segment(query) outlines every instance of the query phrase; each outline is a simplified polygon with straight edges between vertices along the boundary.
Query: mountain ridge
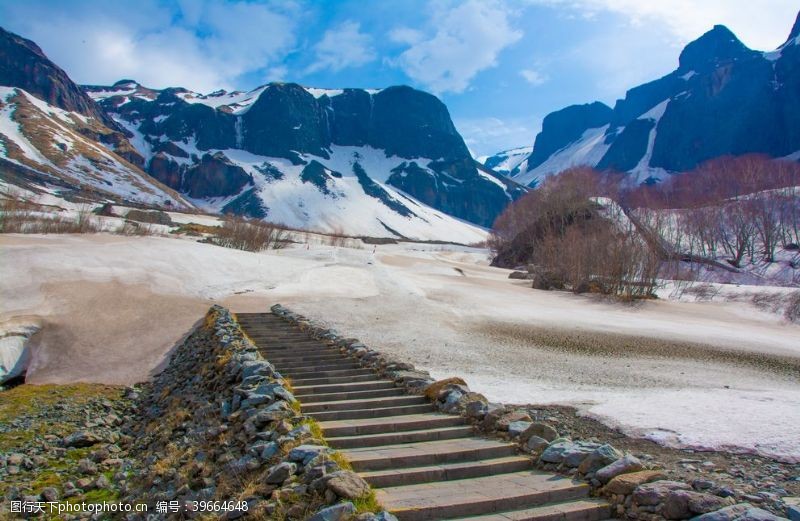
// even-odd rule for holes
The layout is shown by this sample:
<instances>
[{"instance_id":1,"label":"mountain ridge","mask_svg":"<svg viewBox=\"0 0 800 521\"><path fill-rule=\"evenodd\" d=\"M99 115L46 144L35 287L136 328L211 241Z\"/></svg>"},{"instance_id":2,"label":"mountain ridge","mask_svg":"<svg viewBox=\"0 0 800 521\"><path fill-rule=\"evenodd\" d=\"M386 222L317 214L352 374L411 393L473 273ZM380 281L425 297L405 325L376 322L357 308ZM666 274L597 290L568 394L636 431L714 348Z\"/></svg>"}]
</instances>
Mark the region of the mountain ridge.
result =
<instances>
[{"instance_id":1,"label":"mountain ridge","mask_svg":"<svg viewBox=\"0 0 800 521\"><path fill-rule=\"evenodd\" d=\"M786 42L774 51L762 52L748 48L725 26L717 25L686 46L679 55L678 68L665 76L632 88L611 107L599 102L582 105L572 105L549 114L543 120L542 130L537 136L525 171L518 172L511 179L532 187L543 178L570 167L582 165L628 172L633 182L656 182L672 174L690 170L706 160L725 155L765 153L774 157L790 157L800 152L800 131L793 122L800 118L800 66L800 13Z\"/></svg>"}]
</instances>

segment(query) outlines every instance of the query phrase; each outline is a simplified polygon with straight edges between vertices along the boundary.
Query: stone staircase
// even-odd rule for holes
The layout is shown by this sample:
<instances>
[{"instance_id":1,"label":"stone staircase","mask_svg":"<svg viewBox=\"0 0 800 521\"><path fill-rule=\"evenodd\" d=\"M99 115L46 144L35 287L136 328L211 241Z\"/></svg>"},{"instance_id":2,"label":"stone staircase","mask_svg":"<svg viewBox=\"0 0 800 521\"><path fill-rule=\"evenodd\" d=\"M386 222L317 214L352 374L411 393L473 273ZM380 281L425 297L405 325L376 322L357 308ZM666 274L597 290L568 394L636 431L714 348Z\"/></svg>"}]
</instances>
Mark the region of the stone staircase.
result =
<instances>
[{"instance_id":1,"label":"stone staircase","mask_svg":"<svg viewBox=\"0 0 800 521\"><path fill-rule=\"evenodd\" d=\"M374 371L360 367L356 362L270 313L241 313L237 318L248 335L282 374L290 379L303 412L318 421L330 446L344 453L356 471L375 488L378 501L402 521L449 519L483 520L596 521L610 518L610 507L606 502L589 498L589 485L559 476L534 470L530 458L520 454L512 444L477 437L464 418L437 413L426 397L408 395L391 381L379 377Z\"/></svg>"}]
</instances>

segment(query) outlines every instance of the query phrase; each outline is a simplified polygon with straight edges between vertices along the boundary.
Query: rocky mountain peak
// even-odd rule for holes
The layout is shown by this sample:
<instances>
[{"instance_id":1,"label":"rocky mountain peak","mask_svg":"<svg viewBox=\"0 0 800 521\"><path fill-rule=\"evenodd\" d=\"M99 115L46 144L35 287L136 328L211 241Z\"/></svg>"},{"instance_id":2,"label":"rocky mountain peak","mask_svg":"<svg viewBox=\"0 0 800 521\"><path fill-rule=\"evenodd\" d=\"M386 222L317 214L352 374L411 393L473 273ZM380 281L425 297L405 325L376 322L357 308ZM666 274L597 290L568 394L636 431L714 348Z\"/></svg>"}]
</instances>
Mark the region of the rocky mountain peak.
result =
<instances>
[{"instance_id":1,"label":"rocky mountain peak","mask_svg":"<svg viewBox=\"0 0 800 521\"><path fill-rule=\"evenodd\" d=\"M40 99L52 105L68 111L75 112L95 118L109 128L118 129L112 119L106 115L84 91L74 83L62 69L49 60L40 47L33 42L0 27L0 85L21 88Z\"/></svg>"},{"instance_id":2,"label":"rocky mountain peak","mask_svg":"<svg viewBox=\"0 0 800 521\"><path fill-rule=\"evenodd\" d=\"M746 46L725 25L715 25L712 29L685 47L679 58L679 70L686 71L707 71L716 67L721 64L743 58L755 53Z\"/></svg>"},{"instance_id":3,"label":"rocky mountain peak","mask_svg":"<svg viewBox=\"0 0 800 521\"><path fill-rule=\"evenodd\" d=\"M800 37L800 11L798 14L789 36L787 40L787 43Z\"/></svg>"}]
</instances>

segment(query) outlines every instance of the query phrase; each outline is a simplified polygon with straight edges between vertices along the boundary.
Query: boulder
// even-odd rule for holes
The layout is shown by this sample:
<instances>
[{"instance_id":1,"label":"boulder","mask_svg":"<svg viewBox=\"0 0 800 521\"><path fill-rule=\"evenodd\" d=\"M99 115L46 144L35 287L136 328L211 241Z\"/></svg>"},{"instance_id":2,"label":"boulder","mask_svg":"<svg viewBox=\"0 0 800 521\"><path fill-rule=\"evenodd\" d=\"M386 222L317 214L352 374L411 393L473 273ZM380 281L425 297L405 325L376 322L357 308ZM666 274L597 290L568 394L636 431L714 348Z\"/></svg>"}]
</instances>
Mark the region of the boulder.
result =
<instances>
[{"instance_id":1,"label":"boulder","mask_svg":"<svg viewBox=\"0 0 800 521\"><path fill-rule=\"evenodd\" d=\"M347 499L357 499L366 496L369 492L370 488L366 481L353 472L345 470L341 470L330 474L327 481L327 488L335 493L339 497Z\"/></svg>"},{"instance_id":2,"label":"boulder","mask_svg":"<svg viewBox=\"0 0 800 521\"><path fill-rule=\"evenodd\" d=\"M550 442L558 438L558 432L553 426L545 422L533 422L521 436L521 440L525 440L531 436L536 436L544 439Z\"/></svg>"},{"instance_id":3,"label":"boulder","mask_svg":"<svg viewBox=\"0 0 800 521\"><path fill-rule=\"evenodd\" d=\"M523 421L528 422L532 421L528 413L523 410L513 410L515 411L508 412L499 417L496 424L496 429L503 431L508 431L511 423Z\"/></svg>"},{"instance_id":4,"label":"boulder","mask_svg":"<svg viewBox=\"0 0 800 521\"><path fill-rule=\"evenodd\" d=\"M517 421L509 424L508 429L509 434L513 437L517 437L521 435L530 426L531 422L525 421Z\"/></svg>"},{"instance_id":5,"label":"boulder","mask_svg":"<svg viewBox=\"0 0 800 521\"><path fill-rule=\"evenodd\" d=\"M435 382L426 387L424 393L427 398L433 401L439 397L439 393L447 386L454 384L454 385L467 386L466 382L462 379L458 377L453 377L444 379Z\"/></svg>"},{"instance_id":6,"label":"boulder","mask_svg":"<svg viewBox=\"0 0 800 521\"><path fill-rule=\"evenodd\" d=\"M660 480L640 485L633 491L633 502L641 506L655 506L665 501L669 495L678 490L688 490L692 487L685 483L674 481L664 480Z\"/></svg>"},{"instance_id":7,"label":"boulder","mask_svg":"<svg viewBox=\"0 0 800 521\"><path fill-rule=\"evenodd\" d=\"M785 521L784 519L774 515L765 510L753 507L748 503L741 503L729 506L713 512L708 513L692 518L692 521Z\"/></svg>"},{"instance_id":8,"label":"boulder","mask_svg":"<svg viewBox=\"0 0 800 521\"><path fill-rule=\"evenodd\" d=\"M632 493L638 486L663 479L667 477L662 471L648 470L644 470L636 472L620 474L609 481L607 485L603 488L603 492L607 494L628 495Z\"/></svg>"},{"instance_id":9,"label":"boulder","mask_svg":"<svg viewBox=\"0 0 800 521\"><path fill-rule=\"evenodd\" d=\"M102 437L96 433L86 430L81 431L69 435L63 439L63 445L66 447L82 448L91 446L103 441Z\"/></svg>"},{"instance_id":10,"label":"boulder","mask_svg":"<svg viewBox=\"0 0 800 521\"><path fill-rule=\"evenodd\" d=\"M327 453L330 449L327 447L319 445L308 445L304 444L294 448L290 452L288 456L289 460L295 462L304 462L303 465L321 453Z\"/></svg>"},{"instance_id":11,"label":"boulder","mask_svg":"<svg viewBox=\"0 0 800 521\"><path fill-rule=\"evenodd\" d=\"M549 444L549 442L543 438L534 435L534 436L529 437L527 441L526 440L525 445L531 452L538 453L544 450Z\"/></svg>"},{"instance_id":12,"label":"boulder","mask_svg":"<svg viewBox=\"0 0 800 521\"><path fill-rule=\"evenodd\" d=\"M578 467L578 472L582 474L586 474L595 472L604 467L622 458L623 454L619 450L608 444L604 444L596 449L583 460Z\"/></svg>"},{"instance_id":13,"label":"boulder","mask_svg":"<svg viewBox=\"0 0 800 521\"><path fill-rule=\"evenodd\" d=\"M295 473L297 469L297 465L289 462L282 462L268 469L265 481L268 484L272 484L281 485Z\"/></svg>"},{"instance_id":14,"label":"boulder","mask_svg":"<svg viewBox=\"0 0 800 521\"><path fill-rule=\"evenodd\" d=\"M607 483L619 475L639 471L643 469L643 465L639 459L632 455L628 454L605 466L596 471L595 477L602 483Z\"/></svg>"},{"instance_id":15,"label":"boulder","mask_svg":"<svg viewBox=\"0 0 800 521\"><path fill-rule=\"evenodd\" d=\"M355 513L356 509L354 505L348 501L344 503L339 503L321 510L312 516L308 518L308 521L343 521L350 518Z\"/></svg>"}]
</instances>

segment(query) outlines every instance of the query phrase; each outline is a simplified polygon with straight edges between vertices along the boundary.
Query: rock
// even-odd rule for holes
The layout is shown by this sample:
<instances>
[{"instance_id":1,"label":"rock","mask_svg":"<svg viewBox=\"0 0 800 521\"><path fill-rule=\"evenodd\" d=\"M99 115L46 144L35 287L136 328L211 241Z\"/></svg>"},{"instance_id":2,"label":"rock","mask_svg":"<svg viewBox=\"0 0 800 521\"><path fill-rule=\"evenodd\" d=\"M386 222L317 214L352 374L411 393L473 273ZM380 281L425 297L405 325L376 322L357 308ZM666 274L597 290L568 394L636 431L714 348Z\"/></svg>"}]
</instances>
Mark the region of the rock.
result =
<instances>
[{"instance_id":1,"label":"rock","mask_svg":"<svg viewBox=\"0 0 800 521\"><path fill-rule=\"evenodd\" d=\"M347 499L357 499L366 496L369 492L369 484L355 473L347 470L343 470L330 474L327 480L327 485L328 489L333 491L338 496Z\"/></svg>"},{"instance_id":2,"label":"rock","mask_svg":"<svg viewBox=\"0 0 800 521\"><path fill-rule=\"evenodd\" d=\"M508 430L509 434L513 437L519 436L530 426L531 422L523 421L518 421L508 424Z\"/></svg>"},{"instance_id":3,"label":"rock","mask_svg":"<svg viewBox=\"0 0 800 521\"><path fill-rule=\"evenodd\" d=\"M673 492L677 490L689 490L690 486L681 482L665 480L660 480L640 485L633 491L633 502L641 506L655 506L662 502Z\"/></svg>"},{"instance_id":4,"label":"rock","mask_svg":"<svg viewBox=\"0 0 800 521\"><path fill-rule=\"evenodd\" d=\"M578 472L584 474L593 473L622 458L623 454L618 450L609 444L605 444L597 448L584 459L578 467Z\"/></svg>"},{"instance_id":5,"label":"rock","mask_svg":"<svg viewBox=\"0 0 800 521\"><path fill-rule=\"evenodd\" d=\"M83 474L93 474L97 473L97 465L90 460L86 459L81 459L78 463L78 470Z\"/></svg>"},{"instance_id":6,"label":"rock","mask_svg":"<svg viewBox=\"0 0 800 521\"><path fill-rule=\"evenodd\" d=\"M49 502L53 502L58 501L59 497L58 490L53 487L47 487L42 490L41 495L42 500Z\"/></svg>"},{"instance_id":7,"label":"rock","mask_svg":"<svg viewBox=\"0 0 800 521\"><path fill-rule=\"evenodd\" d=\"M553 426L545 422L533 422L521 436L521 440L525 440L531 436L537 436L550 442L558 438L558 432Z\"/></svg>"},{"instance_id":8,"label":"rock","mask_svg":"<svg viewBox=\"0 0 800 521\"><path fill-rule=\"evenodd\" d=\"M601 483L607 483L617 476L642 470L644 467L639 459L632 455L628 454L597 470L595 476Z\"/></svg>"},{"instance_id":9,"label":"rock","mask_svg":"<svg viewBox=\"0 0 800 521\"><path fill-rule=\"evenodd\" d=\"M603 493L607 494L628 495L632 493L636 488L643 484L660 480L665 479L666 475L662 471L648 470L622 474L613 478L603 489Z\"/></svg>"},{"instance_id":10,"label":"rock","mask_svg":"<svg viewBox=\"0 0 800 521\"><path fill-rule=\"evenodd\" d=\"M513 272L509 274L508 278L510 279L523 280L529 279L533 277L533 275L528 273L529 272L517 271L513 271Z\"/></svg>"},{"instance_id":11,"label":"rock","mask_svg":"<svg viewBox=\"0 0 800 521\"><path fill-rule=\"evenodd\" d=\"M520 410L516 410L504 414L499 418L496 424L496 429L503 431L508 431L509 425L512 423L521 421L530 422L532 421L529 415L524 411Z\"/></svg>"},{"instance_id":12,"label":"rock","mask_svg":"<svg viewBox=\"0 0 800 521\"><path fill-rule=\"evenodd\" d=\"M543 438L534 435L529 438L525 444L528 449L535 453L542 451L549 445L549 442Z\"/></svg>"},{"instance_id":13,"label":"rock","mask_svg":"<svg viewBox=\"0 0 800 521\"><path fill-rule=\"evenodd\" d=\"M321 453L326 453L329 451L328 447L317 445L304 445L306 444L293 448L288 455L289 460L295 462L304 462L304 466L309 461Z\"/></svg>"},{"instance_id":14,"label":"rock","mask_svg":"<svg viewBox=\"0 0 800 521\"><path fill-rule=\"evenodd\" d=\"M703 514L716 511L732 504L734 500L722 498L713 494L696 492L688 492L689 498L689 510L694 514Z\"/></svg>"},{"instance_id":15,"label":"rock","mask_svg":"<svg viewBox=\"0 0 800 521\"><path fill-rule=\"evenodd\" d=\"M433 401L439 397L439 393L447 386L452 384L466 387L467 385L465 381L458 377L451 377L434 382L426 387L424 393L427 398Z\"/></svg>"},{"instance_id":16,"label":"rock","mask_svg":"<svg viewBox=\"0 0 800 521\"><path fill-rule=\"evenodd\" d=\"M398 518L392 514L386 511L381 512L376 514L370 513L361 514L354 519L357 521L398 521Z\"/></svg>"},{"instance_id":17,"label":"rock","mask_svg":"<svg viewBox=\"0 0 800 521\"><path fill-rule=\"evenodd\" d=\"M103 439L95 433L91 431L84 430L73 433L63 439L63 445L66 447L82 448L91 446L101 442Z\"/></svg>"},{"instance_id":18,"label":"rock","mask_svg":"<svg viewBox=\"0 0 800 521\"><path fill-rule=\"evenodd\" d=\"M263 446L259 456L263 461L267 461L271 459L275 454L277 454L280 449L279 445L275 442L270 442Z\"/></svg>"},{"instance_id":19,"label":"rock","mask_svg":"<svg viewBox=\"0 0 800 521\"><path fill-rule=\"evenodd\" d=\"M591 454L601 446L597 443L581 442L576 442L563 453L564 456L563 465L564 465L570 468L576 468Z\"/></svg>"},{"instance_id":20,"label":"rock","mask_svg":"<svg viewBox=\"0 0 800 521\"><path fill-rule=\"evenodd\" d=\"M356 510L353 504L349 502L341 503L325 508L321 510L306 520L308 521L344 521L353 515Z\"/></svg>"},{"instance_id":21,"label":"rock","mask_svg":"<svg viewBox=\"0 0 800 521\"><path fill-rule=\"evenodd\" d=\"M791 521L800 521L800 506L796 505L789 505L786 510L787 518Z\"/></svg>"},{"instance_id":22,"label":"rock","mask_svg":"<svg viewBox=\"0 0 800 521\"><path fill-rule=\"evenodd\" d=\"M705 514L692 518L692 521L780 521L783 519L762 509L756 508L747 503L740 503L738 504L729 506L716 511Z\"/></svg>"},{"instance_id":23,"label":"rock","mask_svg":"<svg viewBox=\"0 0 800 521\"><path fill-rule=\"evenodd\" d=\"M573 446L572 441L562 441L554 440L543 452L540 457L540 461L547 463L562 463L564 459L564 453Z\"/></svg>"},{"instance_id":24,"label":"rock","mask_svg":"<svg viewBox=\"0 0 800 521\"><path fill-rule=\"evenodd\" d=\"M480 419L484 417L487 413L488 407L486 402L481 400L473 400L466 403L465 408L465 414L470 418Z\"/></svg>"},{"instance_id":25,"label":"rock","mask_svg":"<svg viewBox=\"0 0 800 521\"><path fill-rule=\"evenodd\" d=\"M75 484L78 489L86 490L92 488L93 484L93 480L90 478L81 478L76 481Z\"/></svg>"},{"instance_id":26,"label":"rock","mask_svg":"<svg viewBox=\"0 0 800 521\"><path fill-rule=\"evenodd\" d=\"M96 480L94 483L94 487L100 489L107 489L111 488L111 484L107 477L106 476L101 474Z\"/></svg>"},{"instance_id":27,"label":"rock","mask_svg":"<svg viewBox=\"0 0 800 521\"><path fill-rule=\"evenodd\" d=\"M296 464L288 462L282 462L268 469L266 479L265 477L265 482L269 484L282 484L296 472L297 468Z\"/></svg>"},{"instance_id":28,"label":"rock","mask_svg":"<svg viewBox=\"0 0 800 521\"><path fill-rule=\"evenodd\" d=\"M7 465L21 466L26 459L25 454L19 453L10 453L6 459Z\"/></svg>"}]
</instances>

